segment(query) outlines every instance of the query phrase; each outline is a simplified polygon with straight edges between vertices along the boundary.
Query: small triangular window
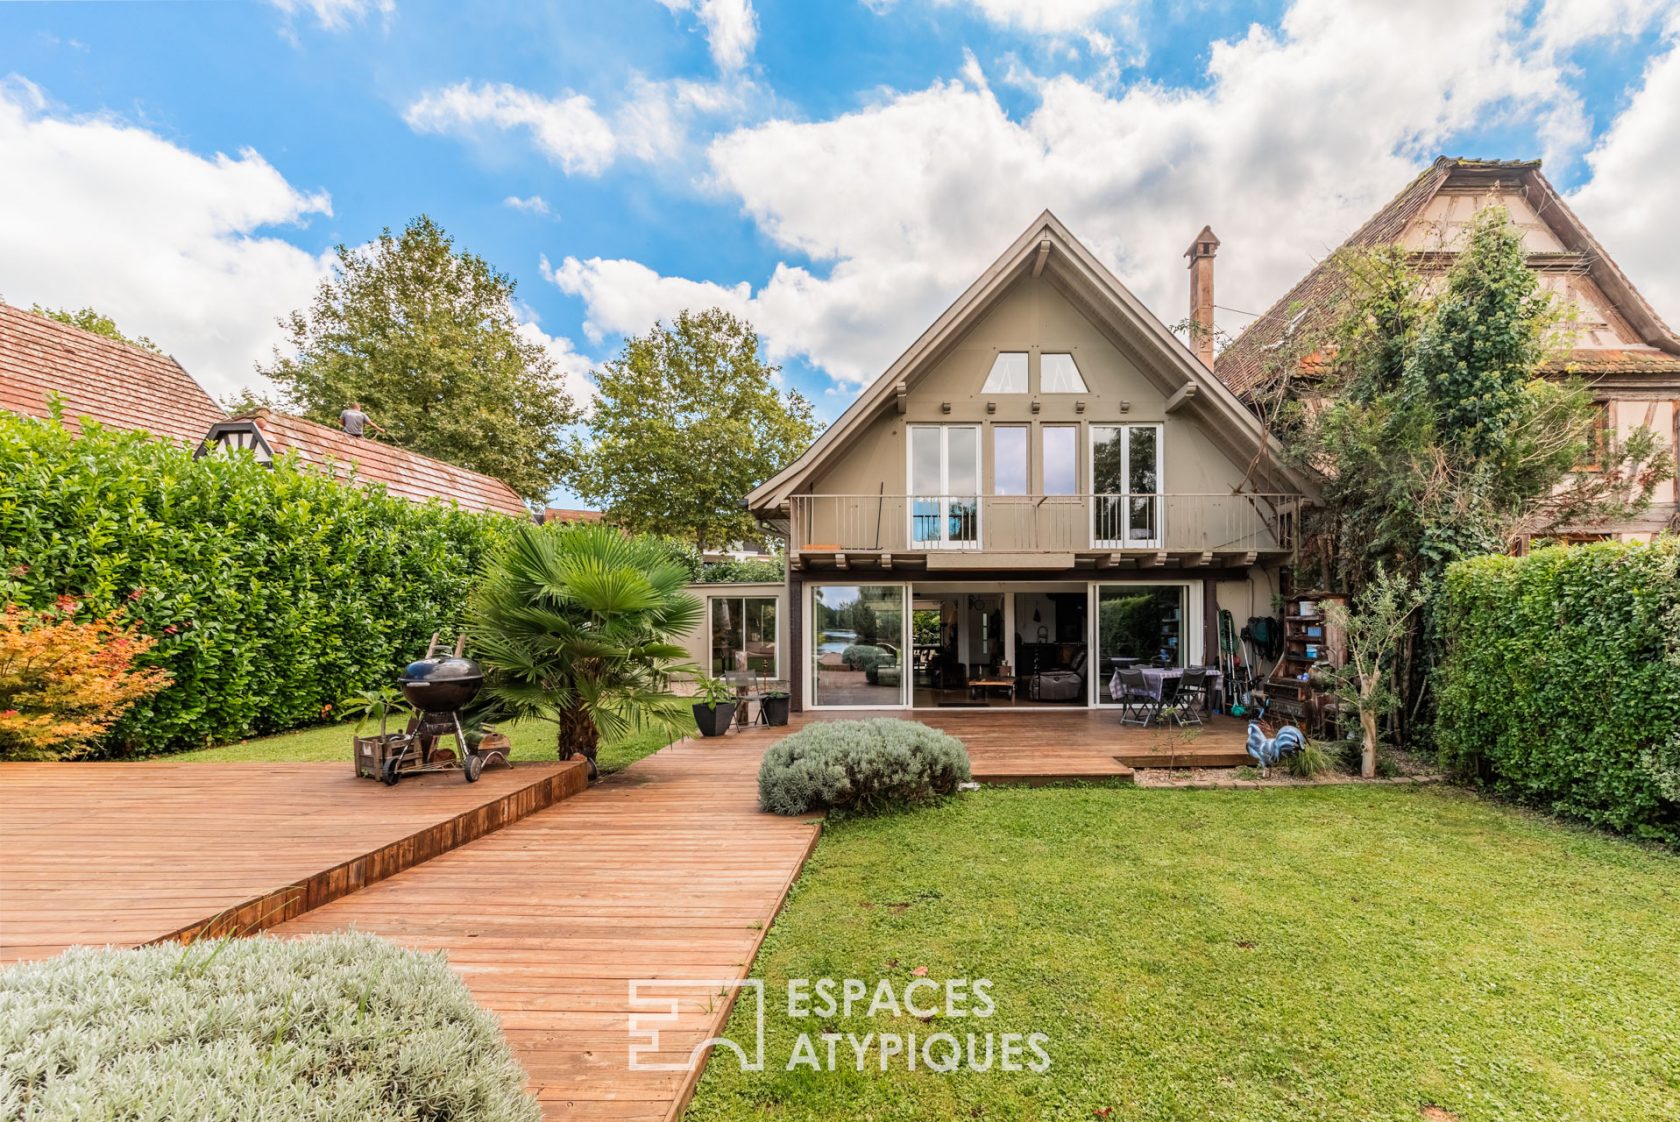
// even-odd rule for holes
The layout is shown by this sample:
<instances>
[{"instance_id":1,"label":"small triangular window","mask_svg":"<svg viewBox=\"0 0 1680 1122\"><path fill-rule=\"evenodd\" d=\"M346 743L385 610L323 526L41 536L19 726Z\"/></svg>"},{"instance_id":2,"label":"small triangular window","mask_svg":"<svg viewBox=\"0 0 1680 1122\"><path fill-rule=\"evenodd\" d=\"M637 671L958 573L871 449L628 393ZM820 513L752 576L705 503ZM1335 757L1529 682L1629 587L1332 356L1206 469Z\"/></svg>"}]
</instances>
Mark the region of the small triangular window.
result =
<instances>
[{"instance_id":1,"label":"small triangular window","mask_svg":"<svg viewBox=\"0 0 1680 1122\"><path fill-rule=\"evenodd\" d=\"M1088 393L1087 386L1075 362L1073 355L1068 353L1046 353L1041 356L1041 392L1048 394L1057 393Z\"/></svg>"},{"instance_id":2,"label":"small triangular window","mask_svg":"<svg viewBox=\"0 0 1680 1122\"><path fill-rule=\"evenodd\" d=\"M1028 355L1024 352L1000 352L996 357L982 389L982 393L1011 394L1023 394L1028 392Z\"/></svg>"}]
</instances>

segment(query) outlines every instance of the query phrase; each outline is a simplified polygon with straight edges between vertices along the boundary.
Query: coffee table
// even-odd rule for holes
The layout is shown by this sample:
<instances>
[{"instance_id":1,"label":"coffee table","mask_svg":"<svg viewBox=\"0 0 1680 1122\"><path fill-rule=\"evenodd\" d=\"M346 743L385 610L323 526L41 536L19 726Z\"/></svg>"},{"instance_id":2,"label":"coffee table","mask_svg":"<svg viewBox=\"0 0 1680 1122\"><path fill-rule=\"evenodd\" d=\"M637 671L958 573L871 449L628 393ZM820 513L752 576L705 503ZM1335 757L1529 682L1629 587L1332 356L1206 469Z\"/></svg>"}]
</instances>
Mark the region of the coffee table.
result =
<instances>
[{"instance_id":1,"label":"coffee table","mask_svg":"<svg viewBox=\"0 0 1680 1122\"><path fill-rule=\"evenodd\" d=\"M1009 700L1013 703L1015 699L1016 684L1014 679L996 678L973 678L968 680L967 684L970 700L984 700L986 689L1000 689L1007 690Z\"/></svg>"}]
</instances>

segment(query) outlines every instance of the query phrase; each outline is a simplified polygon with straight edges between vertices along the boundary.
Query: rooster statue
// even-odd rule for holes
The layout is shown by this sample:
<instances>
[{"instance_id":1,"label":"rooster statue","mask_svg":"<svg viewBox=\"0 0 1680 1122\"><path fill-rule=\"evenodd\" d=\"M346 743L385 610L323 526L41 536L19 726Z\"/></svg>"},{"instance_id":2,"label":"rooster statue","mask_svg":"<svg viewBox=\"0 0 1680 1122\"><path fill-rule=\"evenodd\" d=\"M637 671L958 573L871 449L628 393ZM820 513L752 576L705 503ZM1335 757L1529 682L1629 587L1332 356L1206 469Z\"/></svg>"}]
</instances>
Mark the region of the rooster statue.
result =
<instances>
[{"instance_id":1,"label":"rooster statue","mask_svg":"<svg viewBox=\"0 0 1680 1122\"><path fill-rule=\"evenodd\" d=\"M1259 722L1249 722L1246 745L1247 752L1263 768L1268 768L1276 764L1284 755L1298 750L1303 746L1305 738L1299 729L1292 725L1283 726L1274 737L1267 738Z\"/></svg>"}]
</instances>

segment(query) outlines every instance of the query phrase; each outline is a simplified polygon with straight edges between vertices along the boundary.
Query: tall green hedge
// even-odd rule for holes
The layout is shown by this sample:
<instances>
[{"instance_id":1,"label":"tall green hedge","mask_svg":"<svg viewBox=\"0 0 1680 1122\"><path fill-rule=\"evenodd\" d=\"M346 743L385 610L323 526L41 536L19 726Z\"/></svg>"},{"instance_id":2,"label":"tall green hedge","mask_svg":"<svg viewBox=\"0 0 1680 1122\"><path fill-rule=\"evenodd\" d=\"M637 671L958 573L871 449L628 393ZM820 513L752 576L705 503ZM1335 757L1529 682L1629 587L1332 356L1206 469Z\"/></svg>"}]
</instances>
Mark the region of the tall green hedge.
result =
<instances>
[{"instance_id":1,"label":"tall green hedge","mask_svg":"<svg viewBox=\"0 0 1680 1122\"><path fill-rule=\"evenodd\" d=\"M1680 842L1680 539L1669 536L1647 545L1606 544L1540 550L1525 558L1487 557L1455 563L1448 569L1440 611L1448 649L1436 681L1440 706L1437 736L1444 763L1506 792L1606 828Z\"/></svg>"},{"instance_id":2,"label":"tall green hedge","mask_svg":"<svg viewBox=\"0 0 1680 1122\"><path fill-rule=\"evenodd\" d=\"M130 710L101 747L105 755L164 752L284 730L331 716L325 707L369 685L388 682L397 667L420 654L433 630L453 631L482 558L511 520L433 503L420 506L373 489L347 486L284 460L267 469L248 457L191 459L191 452L169 442L88 425L78 439L56 424L0 412L0 601L43 607L62 594L75 595L94 613L124 606L159 643L147 660L170 670L174 684Z\"/></svg>"}]
</instances>

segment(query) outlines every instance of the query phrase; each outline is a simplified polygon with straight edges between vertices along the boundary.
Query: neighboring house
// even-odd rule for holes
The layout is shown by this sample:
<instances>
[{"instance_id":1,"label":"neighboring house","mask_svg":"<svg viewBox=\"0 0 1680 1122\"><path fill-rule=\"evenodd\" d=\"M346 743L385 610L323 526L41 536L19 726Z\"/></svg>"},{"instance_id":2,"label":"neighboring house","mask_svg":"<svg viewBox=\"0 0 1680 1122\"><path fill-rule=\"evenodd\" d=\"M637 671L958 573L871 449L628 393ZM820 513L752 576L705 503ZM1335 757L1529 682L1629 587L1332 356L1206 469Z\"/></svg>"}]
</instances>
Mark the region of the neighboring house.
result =
<instances>
[{"instance_id":1,"label":"neighboring house","mask_svg":"<svg viewBox=\"0 0 1680 1122\"><path fill-rule=\"evenodd\" d=\"M281 455L293 452L304 463L361 484L382 484L391 494L417 503L434 499L457 502L464 510L497 512L527 518L531 514L516 492L501 480L373 439L353 437L337 428L263 408L217 422L201 433L200 456L223 450L246 450L264 464Z\"/></svg>"},{"instance_id":2,"label":"neighboring house","mask_svg":"<svg viewBox=\"0 0 1680 1122\"><path fill-rule=\"evenodd\" d=\"M83 416L110 428L145 431L184 443L196 443L210 425L226 417L210 396L174 359L0 302L0 409L40 418L49 416L48 402L55 393L63 400L63 424L72 431L78 431Z\"/></svg>"},{"instance_id":3,"label":"neighboring house","mask_svg":"<svg viewBox=\"0 0 1680 1122\"><path fill-rule=\"evenodd\" d=\"M1622 439L1639 428L1648 428L1664 440L1669 456L1680 456L1680 341L1541 174L1539 161L1501 162L1441 157L1343 243L1345 249L1395 244L1406 248L1420 273L1439 277L1451 266L1474 214L1490 205L1502 205L1522 231L1530 269L1573 312L1565 326L1574 334L1573 349L1549 371L1582 376L1602 408L1604 427ZM1307 337L1329 326L1348 293L1340 272L1327 257L1217 355L1214 371L1244 401L1262 400L1296 350L1288 345L1292 338ZM1677 483L1661 484L1648 511L1631 522L1582 528L1566 537L1642 539L1676 522ZM1207 281L1211 298L1211 253Z\"/></svg>"},{"instance_id":4,"label":"neighboring house","mask_svg":"<svg viewBox=\"0 0 1680 1122\"><path fill-rule=\"evenodd\" d=\"M603 513L595 510L546 507L541 515L540 521L545 524L555 522L565 525L581 523L599 523L603 521Z\"/></svg>"},{"instance_id":5,"label":"neighboring house","mask_svg":"<svg viewBox=\"0 0 1680 1122\"><path fill-rule=\"evenodd\" d=\"M789 546L785 597L742 598L743 616L775 607L779 665L800 709L896 708L1007 702L1080 706L1105 704L1116 658L1200 665L1217 657L1216 616L1225 607L1238 621L1271 613L1283 563L1291 556L1293 519L1311 484L1286 465L1254 414L1047 211L796 461L752 492L746 506Z\"/></svg>"}]
</instances>

